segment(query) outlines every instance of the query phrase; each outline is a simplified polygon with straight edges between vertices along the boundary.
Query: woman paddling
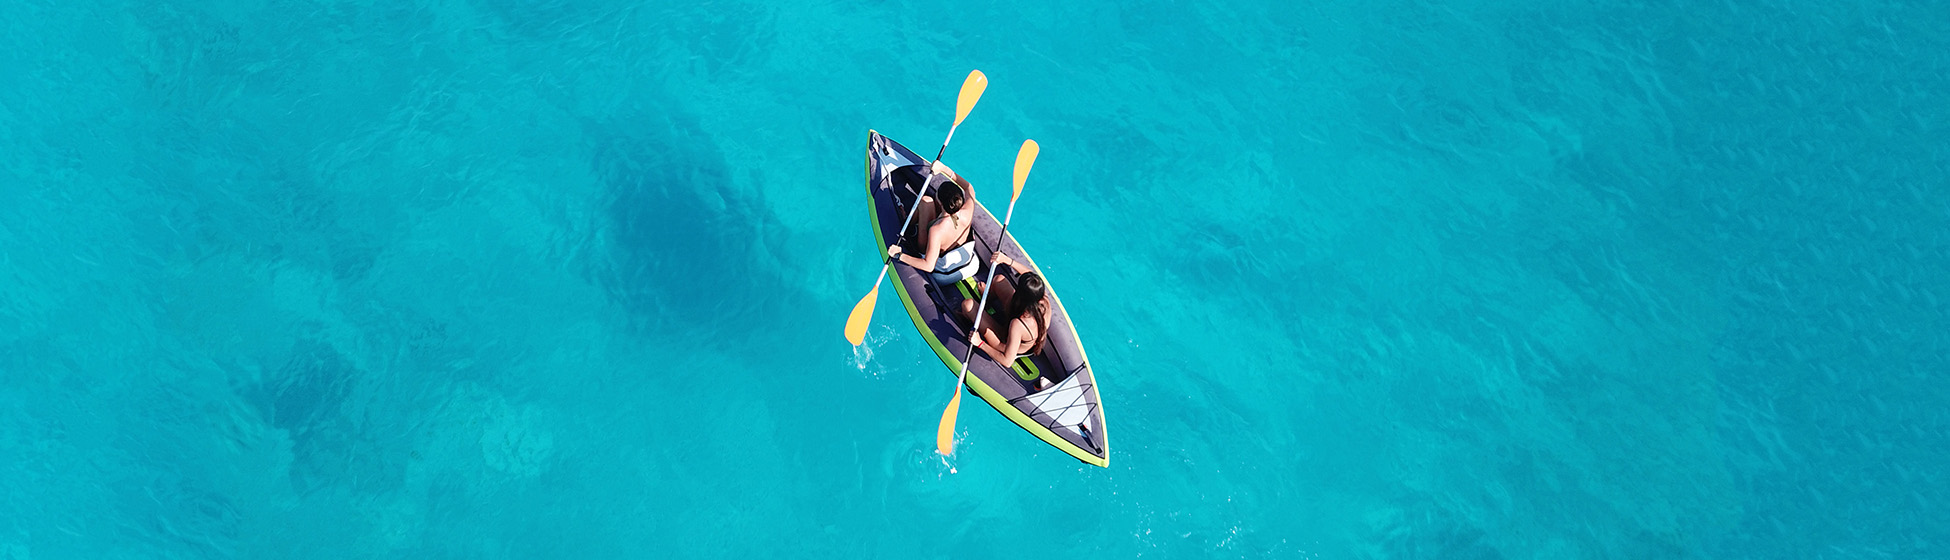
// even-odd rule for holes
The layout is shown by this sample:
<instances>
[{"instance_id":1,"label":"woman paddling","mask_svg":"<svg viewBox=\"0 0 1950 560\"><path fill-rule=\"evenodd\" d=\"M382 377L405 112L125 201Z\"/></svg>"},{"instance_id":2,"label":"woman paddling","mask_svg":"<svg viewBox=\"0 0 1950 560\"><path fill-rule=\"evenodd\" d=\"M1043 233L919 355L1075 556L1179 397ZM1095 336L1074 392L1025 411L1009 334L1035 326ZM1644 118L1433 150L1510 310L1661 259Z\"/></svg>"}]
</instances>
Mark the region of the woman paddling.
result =
<instances>
[{"instance_id":1,"label":"woman paddling","mask_svg":"<svg viewBox=\"0 0 1950 560\"><path fill-rule=\"evenodd\" d=\"M943 165L936 166L948 179L937 187L935 196L920 196L919 217L925 225L920 228L922 236L918 239L921 252L919 256L905 254L899 244L889 245L887 254L914 268L929 272L937 284L950 284L972 276L978 268L973 243L969 243L974 217L974 206L966 202L973 194L971 185Z\"/></svg>"},{"instance_id":2,"label":"woman paddling","mask_svg":"<svg viewBox=\"0 0 1950 560\"><path fill-rule=\"evenodd\" d=\"M975 344L998 363L1008 367L1017 357L1038 354L1046 341L1051 317L1051 309L1046 297L1046 285L1039 273L1032 271L1018 271L1018 264L1006 254L997 252L993 258L998 273L991 293L993 302L1005 302L1001 308L983 316ZM964 300L961 304L961 316L972 323L975 319L975 300ZM999 267L1007 266L1009 273L1004 275Z\"/></svg>"}]
</instances>

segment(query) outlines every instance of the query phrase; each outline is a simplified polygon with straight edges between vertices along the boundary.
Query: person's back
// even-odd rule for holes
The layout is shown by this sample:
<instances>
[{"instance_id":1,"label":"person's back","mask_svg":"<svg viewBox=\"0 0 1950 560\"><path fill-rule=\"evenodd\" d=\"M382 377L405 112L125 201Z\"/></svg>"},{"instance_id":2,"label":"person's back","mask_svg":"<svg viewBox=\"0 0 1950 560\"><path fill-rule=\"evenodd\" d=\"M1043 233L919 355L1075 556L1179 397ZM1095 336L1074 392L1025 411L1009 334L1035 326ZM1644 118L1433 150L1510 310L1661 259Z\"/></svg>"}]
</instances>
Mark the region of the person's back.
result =
<instances>
[{"instance_id":1,"label":"person's back","mask_svg":"<svg viewBox=\"0 0 1950 560\"><path fill-rule=\"evenodd\" d=\"M981 316L975 344L992 358L1006 367L1018 357L1039 354L1047 338L1051 315L1051 309L1047 300L1046 283L1036 271L1021 271L1011 280L1005 277L997 277L997 281L985 288L990 290L992 301L1003 302L997 314ZM977 302L966 300L961 305L964 318L974 323L977 319L974 308ZM1008 266L1013 270L1017 269L1015 261L1005 254L997 253L994 258L996 267Z\"/></svg>"},{"instance_id":2,"label":"person's back","mask_svg":"<svg viewBox=\"0 0 1950 560\"><path fill-rule=\"evenodd\" d=\"M949 283L960 280L977 268L972 244L967 243L974 219L974 205L967 202L972 196L972 186L943 166L941 169L949 179L940 183L933 197L922 196L917 216L920 220L917 239L921 255L906 255L899 244L889 245L888 256L897 258L903 263L936 276L936 282Z\"/></svg>"}]
</instances>

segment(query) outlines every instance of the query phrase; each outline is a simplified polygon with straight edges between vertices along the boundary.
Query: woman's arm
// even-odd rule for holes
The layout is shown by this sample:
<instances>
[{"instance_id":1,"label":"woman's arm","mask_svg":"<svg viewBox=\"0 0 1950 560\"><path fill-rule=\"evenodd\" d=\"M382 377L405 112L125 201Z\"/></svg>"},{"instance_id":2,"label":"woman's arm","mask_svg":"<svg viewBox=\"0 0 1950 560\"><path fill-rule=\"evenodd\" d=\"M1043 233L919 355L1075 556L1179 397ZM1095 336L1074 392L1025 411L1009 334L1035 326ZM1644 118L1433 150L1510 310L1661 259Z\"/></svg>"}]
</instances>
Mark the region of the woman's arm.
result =
<instances>
[{"instance_id":1,"label":"woman's arm","mask_svg":"<svg viewBox=\"0 0 1950 560\"><path fill-rule=\"evenodd\" d=\"M936 224L928 230L928 242L924 255L918 258L912 255L900 254L902 262L923 271L933 271L939 257L943 252L942 244L938 241L952 232L947 221Z\"/></svg>"},{"instance_id":2,"label":"woman's arm","mask_svg":"<svg viewBox=\"0 0 1950 560\"><path fill-rule=\"evenodd\" d=\"M1028 348L1011 332L1001 332L997 338L1000 343L1001 348L996 344L989 343L986 336L978 344L988 356L1006 369L1012 368L1012 362Z\"/></svg>"},{"instance_id":3,"label":"woman's arm","mask_svg":"<svg viewBox=\"0 0 1950 560\"><path fill-rule=\"evenodd\" d=\"M905 264L923 271L933 271L933 262L937 256L933 246L929 246L925 259L906 254L899 255L899 259Z\"/></svg>"},{"instance_id":4,"label":"woman's arm","mask_svg":"<svg viewBox=\"0 0 1950 560\"><path fill-rule=\"evenodd\" d=\"M1035 270L1025 270L1021 263L1010 257L1006 254L998 251L992 257L992 261L996 266L1007 265L1014 271L1018 273L1025 272L1031 272Z\"/></svg>"},{"instance_id":5,"label":"woman's arm","mask_svg":"<svg viewBox=\"0 0 1950 560\"><path fill-rule=\"evenodd\" d=\"M1027 345L1023 344L1019 337L1014 336L1015 333L1011 332L1009 338L1008 347L1003 358L997 361L1006 369L1013 368L1013 363L1022 353L1028 349Z\"/></svg>"},{"instance_id":6,"label":"woman's arm","mask_svg":"<svg viewBox=\"0 0 1950 560\"><path fill-rule=\"evenodd\" d=\"M1006 369L1012 367L1013 361L1029 349L1034 343L1024 343L1014 330L1019 319L1003 323L1003 330L997 333L997 344L989 344L985 337L981 345L985 353Z\"/></svg>"}]
</instances>

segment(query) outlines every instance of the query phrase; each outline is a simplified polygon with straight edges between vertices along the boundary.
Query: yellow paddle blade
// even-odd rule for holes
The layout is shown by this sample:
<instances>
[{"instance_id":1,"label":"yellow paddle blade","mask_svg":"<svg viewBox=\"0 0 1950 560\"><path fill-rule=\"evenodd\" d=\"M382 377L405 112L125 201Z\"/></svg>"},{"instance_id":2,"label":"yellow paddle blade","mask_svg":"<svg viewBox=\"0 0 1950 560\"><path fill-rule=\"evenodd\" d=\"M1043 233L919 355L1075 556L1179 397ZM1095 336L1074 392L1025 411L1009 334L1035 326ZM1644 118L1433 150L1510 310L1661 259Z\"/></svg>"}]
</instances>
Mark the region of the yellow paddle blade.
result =
<instances>
[{"instance_id":1,"label":"yellow paddle blade","mask_svg":"<svg viewBox=\"0 0 1950 560\"><path fill-rule=\"evenodd\" d=\"M1034 140L1026 139L1019 150L1014 169L1014 190L1012 196L1012 203L1020 196L1027 177L1039 153L1039 146Z\"/></svg>"},{"instance_id":2,"label":"yellow paddle blade","mask_svg":"<svg viewBox=\"0 0 1950 560\"><path fill-rule=\"evenodd\" d=\"M958 98L954 125L958 126L970 112L986 89L988 81L985 75L980 70L973 70L968 76L961 88Z\"/></svg>"},{"instance_id":3,"label":"yellow paddle blade","mask_svg":"<svg viewBox=\"0 0 1950 560\"><path fill-rule=\"evenodd\" d=\"M856 346L862 343L876 303L879 283L870 292L855 305L845 326L845 336L849 342Z\"/></svg>"},{"instance_id":4,"label":"yellow paddle blade","mask_svg":"<svg viewBox=\"0 0 1950 560\"><path fill-rule=\"evenodd\" d=\"M937 451L940 455L947 456L953 453L955 443L954 438L956 418L958 414L959 403L962 393L960 385L958 384L954 395L944 412L937 431Z\"/></svg>"}]
</instances>

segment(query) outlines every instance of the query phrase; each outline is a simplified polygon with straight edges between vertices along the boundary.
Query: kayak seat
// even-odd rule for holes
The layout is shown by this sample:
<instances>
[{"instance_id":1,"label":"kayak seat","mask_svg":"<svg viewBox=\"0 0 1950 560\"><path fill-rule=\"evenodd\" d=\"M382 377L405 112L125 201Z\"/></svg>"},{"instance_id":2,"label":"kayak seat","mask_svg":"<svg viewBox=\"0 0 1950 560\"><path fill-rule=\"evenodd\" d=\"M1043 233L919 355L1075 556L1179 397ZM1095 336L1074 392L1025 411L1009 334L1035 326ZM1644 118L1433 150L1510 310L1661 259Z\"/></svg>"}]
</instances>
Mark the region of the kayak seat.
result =
<instances>
[{"instance_id":1,"label":"kayak seat","mask_svg":"<svg viewBox=\"0 0 1950 560\"><path fill-rule=\"evenodd\" d=\"M980 269L981 264L977 255L975 243L965 239L961 244L945 252L937 257L934 271L930 272L929 277L938 285L956 284L965 280L972 280Z\"/></svg>"}]
</instances>

